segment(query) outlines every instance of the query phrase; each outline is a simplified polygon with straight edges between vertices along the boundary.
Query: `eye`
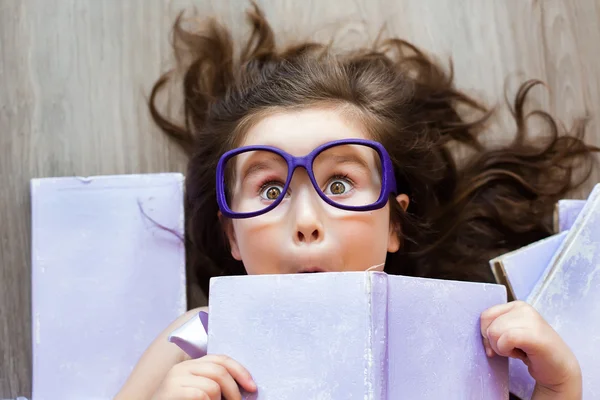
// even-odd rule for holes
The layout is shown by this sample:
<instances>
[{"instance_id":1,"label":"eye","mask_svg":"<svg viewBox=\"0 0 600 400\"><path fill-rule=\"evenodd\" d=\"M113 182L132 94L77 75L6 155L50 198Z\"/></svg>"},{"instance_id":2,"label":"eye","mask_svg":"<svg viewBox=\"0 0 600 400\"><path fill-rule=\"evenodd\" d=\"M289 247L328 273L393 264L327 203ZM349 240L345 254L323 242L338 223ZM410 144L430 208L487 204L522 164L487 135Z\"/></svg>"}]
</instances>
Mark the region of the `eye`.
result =
<instances>
[{"instance_id":1,"label":"eye","mask_svg":"<svg viewBox=\"0 0 600 400\"><path fill-rule=\"evenodd\" d=\"M342 195L350 191L354 187L350 181L347 177L336 177L328 183L325 192L326 195Z\"/></svg>"},{"instance_id":2,"label":"eye","mask_svg":"<svg viewBox=\"0 0 600 400\"><path fill-rule=\"evenodd\" d=\"M272 201L277 200L281 194L283 190L283 186L278 184L272 183L267 183L261 188L260 195L262 199Z\"/></svg>"}]
</instances>

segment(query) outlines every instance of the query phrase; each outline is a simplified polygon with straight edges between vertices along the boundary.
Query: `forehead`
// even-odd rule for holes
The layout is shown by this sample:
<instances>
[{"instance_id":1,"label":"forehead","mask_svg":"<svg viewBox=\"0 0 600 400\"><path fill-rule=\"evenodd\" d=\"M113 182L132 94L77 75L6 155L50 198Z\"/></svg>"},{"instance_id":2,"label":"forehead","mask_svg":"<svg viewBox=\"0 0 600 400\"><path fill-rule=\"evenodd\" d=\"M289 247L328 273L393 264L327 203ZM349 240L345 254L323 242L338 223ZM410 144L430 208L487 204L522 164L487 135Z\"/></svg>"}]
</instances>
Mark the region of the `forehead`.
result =
<instances>
[{"instance_id":1,"label":"forehead","mask_svg":"<svg viewBox=\"0 0 600 400\"><path fill-rule=\"evenodd\" d=\"M366 130L357 122L335 109L302 109L304 110L283 111L265 116L249 128L245 135L241 146L258 145L267 145L277 147L295 156L304 156L320 145L330 141L350 138L369 139Z\"/></svg>"}]
</instances>

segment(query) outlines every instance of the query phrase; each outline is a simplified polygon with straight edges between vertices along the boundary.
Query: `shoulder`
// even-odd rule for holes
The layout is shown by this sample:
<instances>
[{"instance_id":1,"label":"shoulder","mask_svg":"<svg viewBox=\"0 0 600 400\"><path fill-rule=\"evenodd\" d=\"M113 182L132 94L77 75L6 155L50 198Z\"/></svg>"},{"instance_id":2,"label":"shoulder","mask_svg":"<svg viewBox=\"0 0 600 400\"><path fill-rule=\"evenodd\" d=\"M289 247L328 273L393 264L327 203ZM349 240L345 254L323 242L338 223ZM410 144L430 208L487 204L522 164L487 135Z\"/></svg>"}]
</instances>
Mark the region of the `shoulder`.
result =
<instances>
[{"instance_id":1,"label":"shoulder","mask_svg":"<svg viewBox=\"0 0 600 400\"><path fill-rule=\"evenodd\" d=\"M208 307L200 307L188 311L173 321L169 326L164 329L143 354L134 369L129 378L115 399L145 399L152 396L164 378L172 367L190 358L189 356L176 345L168 341L169 335L176 329L180 327L187 322L201 311L208 311Z\"/></svg>"}]
</instances>

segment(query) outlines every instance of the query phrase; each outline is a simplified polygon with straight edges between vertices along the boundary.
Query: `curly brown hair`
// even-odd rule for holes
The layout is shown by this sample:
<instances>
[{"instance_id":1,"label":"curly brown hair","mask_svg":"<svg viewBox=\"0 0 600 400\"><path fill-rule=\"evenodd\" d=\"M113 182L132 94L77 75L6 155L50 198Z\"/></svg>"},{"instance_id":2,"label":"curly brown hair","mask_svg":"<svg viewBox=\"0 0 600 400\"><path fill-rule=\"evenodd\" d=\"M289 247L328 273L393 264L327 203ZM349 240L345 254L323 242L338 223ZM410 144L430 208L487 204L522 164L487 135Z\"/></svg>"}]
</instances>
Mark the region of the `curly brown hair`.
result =
<instances>
[{"instance_id":1,"label":"curly brown hair","mask_svg":"<svg viewBox=\"0 0 600 400\"><path fill-rule=\"evenodd\" d=\"M585 123L582 119L569 131L542 110L526 112L526 100L531 89L542 82L530 80L522 85L511 108L516 124L516 136L510 144L494 147L483 144L479 135L489 127L488 121L494 111L454 87L452 69L447 71L415 46L396 38L378 40L372 47L346 51L336 50L333 45L308 42L278 49L274 34L259 8L255 5L247 14L253 30L246 44L237 50L227 29L214 20L208 20L197 30L184 30L182 14L175 23L173 33L174 45L179 65L156 81L149 102L151 115L160 128L183 148L190 157L186 181L186 245L188 260L188 281L192 288L196 283L207 295L209 279L215 276L245 273L243 265L232 257L217 215L215 172L220 155L235 146L253 119L275 110L330 105L342 105L360 118L373 137L384 145L392 159L401 193L409 194L411 202L405 213L394 198L390 198L392 220L398 223L402 246L400 251L387 256L385 271L392 274L489 282L494 280L487 261L500 253L515 249L550 235L554 203L585 181L593 169L596 148L584 144ZM177 123L157 108L157 95L171 79L175 70L182 72L184 122ZM531 117L541 118L544 127L533 139L527 121ZM458 160L454 150L457 144L470 150L468 157ZM576 167L582 172L574 178Z\"/></svg>"}]
</instances>

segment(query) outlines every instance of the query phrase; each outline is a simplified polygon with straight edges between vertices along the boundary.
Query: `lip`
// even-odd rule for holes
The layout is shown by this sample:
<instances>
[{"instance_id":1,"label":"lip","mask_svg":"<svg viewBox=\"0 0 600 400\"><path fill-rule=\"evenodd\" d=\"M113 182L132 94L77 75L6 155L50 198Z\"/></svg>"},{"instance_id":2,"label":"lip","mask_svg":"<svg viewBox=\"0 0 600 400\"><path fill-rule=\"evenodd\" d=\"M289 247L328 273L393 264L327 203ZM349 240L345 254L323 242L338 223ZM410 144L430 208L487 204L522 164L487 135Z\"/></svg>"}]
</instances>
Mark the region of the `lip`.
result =
<instances>
[{"instance_id":1,"label":"lip","mask_svg":"<svg viewBox=\"0 0 600 400\"><path fill-rule=\"evenodd\" d=\"M317 267L307 267L309 268L304 268L298 271L298 273L313 273L326 272L323 268Z\"/></svg>"}]
</instances>

